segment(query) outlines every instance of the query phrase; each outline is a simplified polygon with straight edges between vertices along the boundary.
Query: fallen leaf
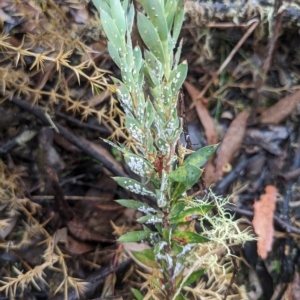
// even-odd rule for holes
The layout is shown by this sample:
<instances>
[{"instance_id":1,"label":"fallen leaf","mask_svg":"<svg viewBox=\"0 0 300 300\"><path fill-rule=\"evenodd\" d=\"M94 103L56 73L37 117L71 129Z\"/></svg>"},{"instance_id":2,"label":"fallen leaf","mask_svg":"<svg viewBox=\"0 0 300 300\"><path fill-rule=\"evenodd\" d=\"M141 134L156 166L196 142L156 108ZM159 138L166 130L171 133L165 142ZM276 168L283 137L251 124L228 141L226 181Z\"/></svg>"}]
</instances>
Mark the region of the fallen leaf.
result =
<instances>
[{"instance_id":1,"label":"fallen leaf","mask_svg":"<svg viewBox=\"0 0 300 300\"><path fill-rule=\"evenodd\" d=\"M205 130L205 134L207 139L207 145L210 145L218 143L217 136L214 121L206 107L207 101L203 100L201 100L201 101L194 102L197 103L195 107L199 118ZM184 82L184 86L193 101L196 101L198 95L199 95L200 91L188 82Z\"/></svg>"},{"instance_id":2,"label":"fallen leaf","mask_svg":"<svg viewBox=\"0 0 300 300\"><path fill-rule=\"evenodd\" d=\"M292 282L290 282L286 291L283 297L283 300L295 300L299 299L300 293L300 277L298 272L295 272L294 278Z\"/></svg>"},{"instance_id":3,"label":"fallen leaf","mask_svg":"<svg viewBox=\"0 0 300 300\"><path fill-rule=\"evenodd\" d=\"M276 203L277 190L274 186L270 185L265 188L266 193L261 196L259 201L255 201L253 206L254 210L254 215L252 223L254 228L255 233L258 235L257 251L259 256L263 259L267 258L267 253L271 250L273 239L274 233L273 220Z\"/></svg>"},{"instance_id":4,"label":"fallen leaf","mask_svg":"<svg viewBox=\"0 0 300 300\"><path fill-rule=\"evenodd\" d=\"M114 243L116 242L112 239L107 237L103 234L102 235L96 232L92 229L87 226L85 222L81 221L76 215L73 219L67 222L67 227L70 234L71 234L78 239L82 241L94 241L106 243Z\"/></svg>"},{"instance_id":5,"label":"fallen leaf","mask_svg":"<svg viewBox=\"0 0 300 300\"><path fill-rule=\"evenodd\" d=\"M92 245L88 243L79 241L68 235L67 238L68 243L67 244L66 249L70 254L75 255L81 255L92 251L95 247Z\"/></svg>"},{"instance_id":6,"label":"fallen leaf","mask_svg":"<svg viewBox=\"0 0 300 300\"><path fill-rule=\"evenodd\" d=\"M248 111L244 110L236 116L236 117L231 123L220 146L219 153L216 165L216 175L218 179L223 175L223 168L226 164L230 164L234 155L240 148L243 140L248 119L249 115Z\"/></svg>"},{"instance_id":7,"label":"fallen leaf","mask_svg":"<svg viewBox=\"0 0 300 300\"><path fill-rule=\"evenodd\" d=\"M277 124L279 123L291 114L295 109L298 103L300 103L300 90L280 100L275 104L266 110L261 116L259 120L260 123L268 123Z\"/></svg>"}]
</instances>

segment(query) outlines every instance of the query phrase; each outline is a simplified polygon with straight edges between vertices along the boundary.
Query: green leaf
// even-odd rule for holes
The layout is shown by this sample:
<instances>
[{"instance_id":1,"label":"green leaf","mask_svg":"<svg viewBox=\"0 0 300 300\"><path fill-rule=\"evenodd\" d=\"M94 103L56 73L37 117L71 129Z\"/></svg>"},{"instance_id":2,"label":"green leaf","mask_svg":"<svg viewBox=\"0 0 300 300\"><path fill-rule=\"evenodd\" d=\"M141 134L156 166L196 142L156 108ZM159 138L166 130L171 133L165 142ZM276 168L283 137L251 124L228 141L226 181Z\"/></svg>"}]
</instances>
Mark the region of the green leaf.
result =
<instances>
[{"instance_id":1,"label":"green leaf","mask_svg":"<svg viewBox=\"0 0 300 300\"><path fill-rule=\"evenodd\" d=\"M182 197L182 194L191 188L197 181L193 183L191 182L176 183L173 189L172 195L172 199L175 200L176 200Z\"/></svg>"},{"instance_id":2,"label":"green leaf","mask_svg":"<svg viewBox=\"0 0 300 300\"><path fill-rule=\"evenodd\" d=\"M101 14L101 10L103 10L108 14L111 16L111 13L110 8L106 1L102 0L92 0L94 5Z\"/></svg>"},{"instance_id":3,"label":"green leaf","mask_svg":"<svg viewBox=\"0 0 300 300\"><path fill-rule=\"evenodd\" d=\"M128 87L129 91L133 91L135 86L134 80L133 78L131 69L128 67L126 62L126 67L122 67L121 69L121 73L122 79L126 86ZM127 54L129 54L129 49L127 49ZM133 61L133 58L132 59ZM123 65L123 62L122 63Z\"/></svg>"},{"instance_id":4,"label":"green leaf","mask_svg":"<svg viewBox=\"0 0 300 300\"><path fill-rule=\"evenodd\" d=\"M205 214L211 210L212 210L214 206L209 204L207 205L198 206L191 208L189 208L183 211L176 216L175 216L170 219L170 223L173 224L175 224L190 221L196 219Z\"/></svg>"},{"instance_id":5,"label":"green leaf","mask_svg":"<svg viewBox=\"0 0 300 300\"><path fill-rule=\"evenodd\" d=\"M159 234L162 234L162 229L161 224L157 223L156 223L154 225L156 229Z\"/></svg>"},{"instance_id":6,"label":"green leaf","mask_svg":"<svg viewBox=\"0 0 300 300\"><path fill-rule=\"evenodd\" d=\"M157 210L151 207L145 203L143 203L139 201L123 199L118 199L120 200L116 200L116 202L123 206L128 208L135 209L146 214L151 213L157 213Z\"/></svg>"},{"instance_id":7,"label":"green leaf","mask_svg":"<svg viewBox=\"0 0 300 300\"><path fill-rule=\"evenodd\" d=\"M168 29L165 16L164 17L164 12L161 5L160 1L139 0L140 4L141 3L145 10L151 22L154 26L157 31L160 38L161 42L167 41L168 35Z\"/></svg>"},{"instance_id":8,"label":"green leaf","mask_svg":"<svg viewBox=\"0 0 300 300\"><path fill-rule=\"evenodd\" d=\"M155 197L155 194L151 191L144 185L133 179L124 177L112 177L120 186L134 193L139 194L145 196L150 196Z\"/></svg>"},{"instance_id":9,"label":"green leaf","mask_svg":"<svg viewBox=\"0 0 300 300\"><path fill-rule=\"evenodd\" d=\"M138 76L142 66L143 62L142 54L141 50L139 46L135 46L133 51L133 55L134 65L135 66L133 70L133 76L135 81L139 80L138 79Z\"/></svg>"},{"instance_id":10,"label":"green leaf","mask_svg":"<svg viewBox=\"0 0 300 300\"><path fill-rule=\"evenodd\" d=\"M184 161L183 165L187 165L188 164L199 167L199 168L205 164L206 162L216 150L219 144L215 144L217 145L210 145L202 148L188 156Z\"/></svg>"},{"instance_id":11,"label":"green leaf","mask_svg":"<svg viewBox=\"0 0 300 300\"><path fill-rule=\"evenodd\" d=\"M202 172L199 168L192 165L187 164L177 168L169 174L169 179L170 179L177 182L184 182L193 183L199 179L202 174Z\"/></svg>"},{"instance_id":12,"label":"green leaf","mask_svg":"<svg viewBox=\"0 0 300 300\"><path fill-rule=\"evenodd\" d=\"M172 27L175 13L177 10L177 5L176 7L177 1L178 0L169 0L165 5L165 14L167 14L166 16L166 20L168 28L168 31L171 32Z\"/></svg>"},{"instance_id":13,"label":"green leaf","mask_svg":"<svg viewBox=\"0 0 300 300\"><path fill-rule=\"evenodd\" d=\"M120 103L124 110L126 114L127 115L131 115L131 112L134 111L134 107L133 105L131 96L128 89L124 83L118 79L113 77L111 77L116 86L118 93L118 98L120 102ZM124 62L121 62L121 66L123 64L124 66Z\"/></svg>"},{"instance_id":14,"label":"green leaf","mask_svg":"<svg viewBox=\"0 0 300 300\"><path fill-rule=\"evenodd\" d=\"M125 243L130 242L137 242L143 240L144 240L150 237L151 232L139 231L133 231L135 232L130 232L123 235L116 240L119 242Z\"/></svg>"},{"instance_id":15,"label":"green leaf","mask_svg":"<svg viewBox=\"0 0 300 300\"><path fill-rule=\"evenodd\" d=\"M123 81L126 82L124 83L129 82L128 86L130 86L133 90L135 86L133 80L134 82L134 77L132 71L135 70L135 66L133 52L132 44L131 39L130 33L127 32L126 52L126 56L125 54L127 64L129 67L128 72L130 75L129 77L128 75L127 81ZM128 73L124 71L126 70L121 70L125 73ZM132 82L130 81L129 80L129 79L133 81Z\"/></svg>"},{"instance_id":16,"label":"green leaf","mask_svg":"<svg viewBox=\"0 0 300 300\"><path fill-rule=\"evenodd\" d=\"M160 187L160 181L154 178L151 178L150 180L156 190L157 189Z\"/></svg>"},{"instance_id":17,"label":"green leaf","mask_svg":"<svg viewBox=\"0 0 300 300\"><path fill-rule=\"evenodd\" d=\"M141 292L136 289L132 288L131 289L131 290L133 294L136 299L137 300L143 300L144 298L144 297L141 293Z\"/></svg>"},{"instance_id":18,"label":"green leaf","mask_svg":"<svg viewBox=\"0 0 300 300\"><path fill-rule=\"evenodd\" d=\"M155 255L152 249L145 249L141 251L132 251L133 256L139 261L143 264L149 267L154 268L159 268L159 266L155 260Z\"/></svg>"},{"instance_id":19,"label":"green leaf","mask_svg":"<svg viewBox=\"0 0 300 300\"><path fill-rule=\"evenodd\" d=\"M127 12L129 4L129 0L124 0L122 4L122 9L125 11L123 12Z\"/></svg>"},{"instance_id":20,"label":"green leaf","mask_svg":"<svg viewBox=\"0 0 300 300\"><path fill-rule=\"evenodd\" d=\"M157 32L151 22L145 16L138 12L137 22L138 26L138 30L140 34L142 39L146 45L153 54L163 65L164 63L164 56L163 47Z\"/></svg>"},{"instance_id":21,"label":"green leaf","mask_svg":"<svg viewBox=\"0 0 300 300\"><path fill-rule=\"evenodd\" d=\"M146 113L146 118L145 122L146 122L145 126L146 128L150 128L156 116L155 115L155 111L152 103L150 99L147 100Z\"/></svg>"},{"instance_id":22,"label":"green leaf","mask_svg":"<svg viewBox=\"0 0 300 300\"><path fill-rule=\"evenodd\" d=\"M118 28L119 31L122 36L125 35L126 29L126 24L124 12L123 8L120 2L120 0L110 0L111 4L111 12L113 20Z\"/></svg>"},{"instance_id":23,"label":"green leaf","mask_svg":"<svg viewBox=\"0 0 300 300\"><path fill-rule=\"evenodd\" d=\"M175 300L187 300L187 298L185 298L183 294L180 293L176 298Z\"/></svg>"},{"instance_id":24,"label":"green leaf","mask_svg":"<svg viewBox=\"0 0 300 300\"><path fill-rule=\"evenodd\" d=\"M173 241L172 244L172 250L176 256L180 254L183 250L183 247L181 246L177 243Z\"/></svg>"},{"instance_id":25,"label":"green leaf","mask_svg":"<svg viewBox=\"0 0 300 300\"><path fill-rule=\"evenodd\" d=\"M155 142L158 148L161 152L163 155L168 156L170 152L170 146L163 138L159 138L155 140L157 141Z\"/></svg>"},{"instance_id":26,"label":"green leaf","mask_svg":"<svg viewBox=\"0 0 300 300\"><path fill-rule=\"evenodd\" d=\"M135 12L133 3L132 2L126 16L127 20L127 30L129 34L131 34L134 20ZM127 12L127 10L123 8L125 12L126 10ZM124 0L123 5L125 2Z\"/></svg>"},{"instance_id":27,"label":"green leaf","mask_svg":"<svg viewBox=\"0 0 300 300\"><path fill-rule=\"evenodd\" d=\"M172 80L172 92L174 93L178 91L181 87L186 78L187 74L188 67L186 61L183 61L178 67L171 72L171 75L170 80Z\"/></svg>"},{"instance_id":28,"label":"green leaf","mask_svg":"<svg viewBox=\"0 0 300 300\"><path fill-rule=\"evenodd\" d=\"M147 83L150 87L154 87L159 85L160 81L157 78L153 73L150 66L146 63L145 65L144 63L144 72L145 76L147 79Z\"/></svg>"},{"instance_id":29,"label":"green leaf","mask_svg":"<svg viewBox=\"0 0 300 300\"><path fill-rule=\"evenodd\" d=\"M200 179L195 176L193 181L191 177L190 180L191 181L180 182L175 184L173 190L172 194L172 198L173 200L177 200L178 198L182 197L182 194L191 188L191 187Z\"/></svg>"},{"instance_id":30,"label":"green leaf","mask_svg":"<svg viewBox=\"0 0 300 300\"><path fill-rule=\"evenodd\" d=\"M171 241L171 230L168 228L164 228L163 230L162 228L162 233L163 239L165 242L170 243Z\"/></svg>"},{"instance_id":31,"label":"green leaf","mask_svg":"<svg viewBox=\"0 0 300 300\"><path fill-rule=\"evenodd\" d=\"M121 51L125 52L126 51L124 37L121 37L120 33L112 18L110 17L108 13L103 10L101 10L100 16L103 28L108 39L117 49L120 53Z\"/></svg>"},{"instance_id":32,"label":"green leaf","mask_svg":"<svg viewBox=\"0 0 300 300\"><path fill-rule=\"evenodd\" d=\"M157 203L158 207L161 207L162 208L166 206L167 204L167 202L164 192L159 189L156 189L156 195Z\"/></svg>"},{"instance_id":33,"label":"green leaf","mask_svg":"<svg viewBox=\"0 0 300 300\"><path fill-rule=\"evenodd\" d=\"M174 47L178 39L182 26L182 25L184 18L184 13L183 2L182 0L178 0L176 8L177 8L177 12L175 14L173 28L172 34L173 46Z\"/></svg>"},{"instance_id":34,"label":"green leaf","mask_svg":"<svg viewBox=\"0 0 300 300\"><path fill-rule=\"evenodd\" d=\"M162 223L162 218L160 217L155 216L157 215L148 214L146 215L141 217L137 219L137 223L138 222L142 224L144 223L148 224L151 224Z\"/></svg>"},{"instance_id":35,"label":"green leaf","mask_svg":"<svg viewBox=\"0 0 300 300\"><path fill-rule=\"evenodd\" d=\"M134 139L141 143L143 143L144 139L144 134L141 128L141 124L135 119L132 117L128 115L126 115L125 122L126 127L129 133L131 134Z\"/></svg>"},{"instance_id":36,"label":"green leaf","mask_svg":"<svg viewBox=\"0 0 300 300\"><path fill-rule=\"evenodd\" d=\"M121 59L119 55L118 51L114 45L110 42L108 40L107 46L109 54L111 58L120 69L121 69Z\"/></svg>"},{"instance_id":37,"label":"green leaf","mask_svg":"<svg viewBox=\"0 0 300 300\"><path fill-rule=\"evenodd\" d=\"M149 176L149 177L155 172L150 163L141 157L137 155L130 153L126 153L124 156L125 162L134 173L142 177L146 177Z\"/></svg>"},{"instance_id":38,"label":"green leaf","mask_svg":"<svg viewBox=\"0 0 300 300\"><path fill-rule=\"evenodd\" d=\"M150 81L150 82L154 83L151 86L155 87L160 85L163 75L163 68L161 63L150 51L146 50L145 52L144 50L145 60L145 71L144 69L145 75Z\"/></svg>"},{"instance_id":39,"label":"green leaf","mask_svg":"<svg viewBox=\"0 0 300 300\"><path fill-rule=\"evenodd\" d=\"M179 44L177 48L174 60L174 67L177 67L179 63L180 58L182 49L183 39L181 39Z\"/></svg>"},{"instance_id":40,"label":"green leaf","mask_svg":"<svg viewBox=\"0 0 300 300\"><path fill-rule=\"evenodd\" d=\"M182 201L180 201L174 205L171 210L171 216L175 216L182 212L184 209L186 205L186 203Z\"/></svg>"},{"instance_id":41,"label":"green leaf","mask_svg":"<svg viewBox=\"0 0 300 300\"><path fill-rule=\"evenodd\" d=\"M184 286L189 286L195 282L203 276L205 272L205 269L200 269L198 270L197 270L190 275L186 281L185 280Z\"/></svg>"},{"instance_id":42,"label":"green leaf","mask_svg":"<svg viewBox=\"0 0 300 300\"><path fill-rule=\"evenodd\" d=\"M207 242L210 240L194 232L186 231L181 231L183 232L173 233L172 238L174 240L185 244L190 243L202 243Z\"/></svg>"},{"instance_id":43,"label":"green leaf","mask_svg":"<svg viewBox=\"0 0 300 300\"><path fill-rule=\"evenodd\" d=\"M115 148L121 152L123 153L127 153L129 150L126 149L121 147L118 145L109 140L105 139L102 139L102 140L111 146Z\"/></svg>"}]
</instances>

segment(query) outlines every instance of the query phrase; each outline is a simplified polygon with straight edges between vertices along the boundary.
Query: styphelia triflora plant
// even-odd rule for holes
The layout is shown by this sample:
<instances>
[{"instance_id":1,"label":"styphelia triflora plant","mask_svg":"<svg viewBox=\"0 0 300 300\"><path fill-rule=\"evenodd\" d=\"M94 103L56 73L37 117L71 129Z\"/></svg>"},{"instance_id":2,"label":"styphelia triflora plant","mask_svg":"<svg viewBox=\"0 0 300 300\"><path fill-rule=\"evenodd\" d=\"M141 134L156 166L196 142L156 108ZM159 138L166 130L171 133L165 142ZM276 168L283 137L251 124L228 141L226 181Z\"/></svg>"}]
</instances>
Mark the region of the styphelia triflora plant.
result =
<instances>
[{"instance_id":1,"label":"styphelia triflora plant","mask_svg":"<svg viewBox=\"0 0 300 300\"><path fill-rule=\"evenodd\" d=\"M126 129L136 143L136 153L126 147L107 140L105 141L123 153L125 161L133 172L143 179L144 184L130 178L114 177L115 181L122 187L133 193L155 199L156 206L152 207L143 202L124 199L118 201L120 205L137 210L145 214L136 221L143 224L143 230L126 233L117 240L123 243L130 242L147 241L153 248L134 253L134 257L145 265L152 268L152 274L145 275L147 281L145 285L146 295L137 290L133 289L136 299L187 299L187 287L196 282L206 270L214 273L218 260L217 254L222 249L227 249L227 255L231 255L228 246L252 239L247 232L241 232L231 216L223 208L228 201L218 198L211 193L204 199L193 199L185 193L198 181L202 174L201 168L216 149L217 145L207 146L185 157L186 148L178 143L183 130L182 121L178 115L177 106L179 91L186 77L188 67L186 61L180 62L182 42L177 43L184 17L183 0L139 0L145 13L137 12L137 28L145 46L141 49L139 45L133 45L131 35L135 19L134 5L127 0L92 0L99 11L102 25L108 40L107 46L111 58L121 70L121 80L112 77L120 103L126 115ZM200 221L201 226L206 220L210 226L202 226L202 234L197 233L195 229L196 220ZM218 209L218 215L214 215L211 211L214 206ZM193 293L197 295L198 288L194 288Z\"/></svg>"}]
</instances>

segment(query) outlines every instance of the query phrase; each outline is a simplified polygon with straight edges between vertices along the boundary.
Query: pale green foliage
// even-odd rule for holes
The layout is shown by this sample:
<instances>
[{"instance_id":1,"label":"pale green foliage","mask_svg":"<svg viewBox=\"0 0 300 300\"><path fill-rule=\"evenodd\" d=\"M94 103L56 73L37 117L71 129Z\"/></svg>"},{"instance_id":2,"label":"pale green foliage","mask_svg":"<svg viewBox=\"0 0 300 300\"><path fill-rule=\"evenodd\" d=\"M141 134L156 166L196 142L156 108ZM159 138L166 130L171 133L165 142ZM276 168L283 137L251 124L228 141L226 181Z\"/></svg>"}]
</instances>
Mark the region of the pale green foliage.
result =
<instances>
[{"instance_id":1,"label":"pale green foliage","mask_svg":"<svg viewBox=\"0 0 300 300\"><path fill-rule=\"evenodd\" d=\"M134 17L134 6L127 0L121 2L117 0L92 0L100 13L101 22L108 39L108 50L112 58L121 71L121 80L112 77L120 103L126 115L125 125L127 130L136 144L136 154L127 148L108 142L124 154L125 162L134 173L144 178L145 185L133 179L118 177L114 178L120 186L134 193L156 199L157 208L153 208L141 202L124 199L118 201L121 205L139 210L145 214L136 221L144 225L142 231L129 232L119 238L119 242L135 242L147 239L154 247L133 254L136 259L153 270L151 275L141 274L146 280L142 287L148 290L144 299L185 299L184 286L193 283L204 273L204 269L215 266L216 254L214 247L218 249L228 249L227 243L242 243L250 239L248 234L239 231L237 225L225 211L218 197L211 204L206 200L189 199L185 193L199 180L202 174L201 168L216 149L218 145L212 145L202 148L185 159L185 148L180 146L179 156L176 155L176 147L183 129L177 110L178 93L187 75L187 62L179 63L182 43L177 44L184 16L183 0L140 0L146 15L137 11L137 28L146 48L142 51L138 45L132 45L131 36ZM194 224L196 219L210 221L212 228L201 235L197 233ZM212 215L211 210L216 205L219 212L218 216ZM136 297L141 299L141 294L134 291ZM153 225L151 230L147 227L147 223ZM194 260L193 266L187 271ZM189 273L184 277L184 272Z\"/></svg>"}]
</instances>

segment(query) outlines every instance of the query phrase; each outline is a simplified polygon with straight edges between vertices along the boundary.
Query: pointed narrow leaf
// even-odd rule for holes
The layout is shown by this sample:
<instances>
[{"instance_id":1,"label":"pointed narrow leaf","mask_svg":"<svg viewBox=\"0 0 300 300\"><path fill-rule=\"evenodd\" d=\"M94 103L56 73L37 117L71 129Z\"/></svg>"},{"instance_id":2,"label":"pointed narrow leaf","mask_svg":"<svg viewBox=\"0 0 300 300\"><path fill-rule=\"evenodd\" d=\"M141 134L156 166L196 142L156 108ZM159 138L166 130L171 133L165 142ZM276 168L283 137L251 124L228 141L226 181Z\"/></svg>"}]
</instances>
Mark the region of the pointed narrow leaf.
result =
<instances>
[{"instance_id":1,"label":"pointed narrow leaf","mask_svg":"<svg viewBox=\"0 0 300 300\"><path fill-rule=\"evenodd\" d=\"M182 197L183 192L184 193L192 187L197 181L193 183L190 182L176 183L172 193L172 199L175 200L176 200Z\"/></svg>"},{"instance_id":2,"label":"pointed narrow leaf","mask_svg":"<svg viewBox=\"0 0 300 300\"><path fill-rule=\"evenodd\" d=\"M166 20L169 32L171 31L173 23L174 17L177 7L177 0L169 0L165 5L165 13L167 14L166 16Z\"/></svg>"},{"instance_id":3,"label":"pointed narrow leaf","mask_svg":"<svg viewBox=\"0 0 300 300\"><path fill-rule=\"evenodd\" d=\"M108 41L107 46L109 54L111 58L120 69L121 69L121 59L120 57L117 49L112 43Z\"/></svg>"},{"instance_id":4,"label":"pointed narrow leaf","mask_svg":"<svg viewBox=\"0 0 300 300\"><path fill-rule=\"evenodd\" d=\"M177 182L194 182L198 180L202 174L202 172L199 168L192 165L187 164L177 168L169 174L169 179L170 179Z\"/></svg>"},{"instance_id":5,"label":"pointed narrow leaf","mask_svg":"<svg viewBox=\"0 0 300 300\"><path fill-rule=\"evenodd\" d=\"M129 178L121 177L113 177L114 180L122 187L134 193L139 194L145 196L150 196L155 197L155 194L151 191L144 185L135 180Z\"/></svg>"},{"instance_id":6,"label":"pointed narrow leaf","mask_svg":"<svg viewBox=\"0 0 300 300\"><path fill-rule=\"evenodd\" d=\"M119 52L124 51L125 53L125 48L124 37L121 37L120 33L113 20L104 10L101 10L101 20L103 28L108 39L117 49Z\"/></svg>"},{"instance_id":7,"label":"pointed narrow leaf","mask_svg":"<svg viewBox=\"0 0 300 300\"><path fill-rule=\"evenodd\" d=\"M127 87L123 82L116 78L112 77L111 77L117 89L118 99L119 100L121 105L124 110L126 115L131 116L132 116L131 112L134 111L134 107L132 99L129 91ZM121 65L124 65L124 62L121 62Z\"/></svg>"},{"instance_id":8,"label":"pointed narrow leaf","mask_svg":"<svg viewBox=\"0 0 300 300\"><path fill-rule=\"evenodd\" d=\"M179 63L180 58L182 49L183 39L181 39L179 44L177 48L174 60L174 67L177 67Z\"/></svg>"},{"instance_id":9,"label":"pointed narrow leaf","mask_svg":"<svg viewBox=\"0 0 300 300\"><path fill-rule=\"evenodd\" d=\"M142 4L151 22L154 26L157 31L160 38L161 42L167 41L168 35L168 29L165 16L161 5L160 1L159 1L140 0L139 2Z\"/></svg>"},{"instance_id":10,"label":"pointed narrow leaf","mask_svg":"<svg viewBox=\"0 0 300 300\"><path fill-rule=\"evenodd\" d=\"M176 42L177 42L182 26L182 25L184 18L184 13L183 2L182 0L178 0L177 5L177 12L175 13L173 29L172 34L172 39L174 44L173 47L174 47Z\"/></svg>"},{"instance_id":11,"label":"pointed narrow leaf","mask_svg":"<svg viewBox=\"0 0 300 300\"><path fill-rule=\"evenodd\" d=\"M102 140L114 148L115 148L121 152L125 154L126 153L130 150L129 149L123 148L116 144L111 141L106 139L102 139Z\"/></svg>"},{"instance_id":12,"label":"pointed narrow leaf","mask_svg":"<svg viewBox=\"0 0 300 300\"><path fill-rule=\"evenodd\" d=\"M167 204L167 200L165 196L164 192L159 189L156 189L156 195L157 203L158 207L162 208L166 206Z\"/></svg>"},{"instance_id":13,"label":"pointed narrow leaf","mask_svg":"<svg viewBox=\"0 0 300 300\"><path fill-rule=\"evenodd\" d=\"M133 138L137 140L138 142L143 143L144 138L144 134L141 128L141 124L134 118L130 116L126 115L125 121L126 127Z\"/></svg>"},{"instance_id":14,"label":"pointed narrow leaf","mask_svg":"<svg viewBox=\"0 0 300 300\"><path fill-rule=\"evenodd\" d=\"M154 87L159 85L159 83L160 83L158 79L153 73L150 66L146 63L144 65L144 72L146 79L147 77L147 83L151 86L149 87Z\"/></svg>"},{"instance_id":15,"label":"pointed narrow leaf","mask_svg":"<svg viewBox=\"0 0 300 300\"><path fill-rule=\"evenodd\" d=\"M175 300L187 300L186 296L185 298L184 295L180 293L176 298Z\"/></svg>"},{"instance_id":16,"label":"pointed narrow leaf","mask_svg":"<svg viewBox=\"0 0 300 300\"><path fill-rule=\"evenodd\" d=\"M173 239L176 241L178 241L185 244L190 243L202 243L207 242L210 240L194 232L186 231L181 231L183 232L173 233L172 238Z\"/></svg>"},{"instance_id":17,"label":"pointed narrow leaf","mask_svg":"<svg viewBox=\"0 0 300 300\"><path fill-rule=\"evenodd\" d=\"M125 35L126 29L126 24L124 11L122 6L120 2L120 0L110 0L111 4L111 12L113 20L115 23L119 31L122 36Z\"/></svg>"},{"instance_id":18,"label":"pointed narrow leaf","mask_svg":"<svg viewBox=\"0 0 300 300\"><path fill-rule=\"evenodd\" d=\"M110 8L106 2L107 1L101 0L92 0L94 5L101 14L101 10L103 10L108 14L111 16L111 13Z\"/></svg>"},{"instance_id":19,"label":"pointed narrow leaf","mask_svg":"<svg viewBox=\"0 0 300 300\"><path fill-rule=\"evenodd\" d=\"M141 292L136 289L132 288L131 289L131 290L133 294L136 299L137 300L143 300L144 298L144 297L141 293Z\"/></svg>"},{"instance_id":20,"label":"pointed narrow leaf","mask_svg":"<svg viewBox=\"0 0 300 300\"><path fill-rule=\"evenodd\" d=\"M137 81L139 73L141 69L143 62L142 54L141 50L139 46L135 46L133 52L133 57L135 68L133 69L133 73L132 73L135 80L136 81Z\"/></svg>"},{"instance_id":21,"label":"pointed narrow leaf","mask_svg":"<svg viewBox=\"0 0 300 300\"><path fill-rule=\"evenodd\" d=\"M170 221L171 224L175 224L183 222L191 221L192 220L197 219L201 216L213 209L213 207L215 206L207 204L209 205L203 205L199 207L200 206L197 207L189 208L178 214L178 215L171 218Z\"/></svg>"},{"instance_id":22,"label":"pointed narrow leaf","mask_svg":"<svg viewBox=\"0 0 300 300\"><path fill-rule=\"evenodd\" d=\"M219 144L215 144L217 145L212 145L204 147L193 153L187 157L184 161L183 165L187 165L188 164L199 167L199 168L205 164L206 162L216 150Z\"/></svg>"},{"instance_id":23,"label":"pointed narrow leaf","mask_svg":"<svg viewBox=\"0 0 300 300\"><path fill-rule=\"evenodd\" d=\"M149 128L150 128L156 116L155 115L155 111L152 103L150 99L147 100L146 113L146 118L145 123L146 121L146 126L144 127ZM153 139L152 140L153 142Z\"/></svg>"},{"instance_id":24,"label":"pointed narrow leaf","mask_svg":"<svg viewBox=\"0 0 300 300\"><path fill-rule=\"evenodd\" d=\"M196 271L191 274L186 281L185 280L184 286L189 286L195 282L202 277L205 272L205 269L200 269Z\"/></svg>"},{"instance_id":25,"label":"pointed narrow leaf","mask_svg":"<svg viewBox=\"0 0 300 300\"><path fill-rule=\"evenodd\" d=\"M152 24L148 19L148 18L138 12L138 30L140 34L142 39L151 52L155 55L162 64L164 64L164 56L163 47L157 32Z\"/></svg>"},{"instance_id":26,"label":"pointed narrow leaf","mask_svg":"<svg viewBox=\"0 0 300 300\"><path fill-rule=\"evenodd\" d=\"M139 231L133 231L135 232L130 232L123 235L116 241L125 243L129 242L137 242L143 240L144 240L150 237L151 232Z\"/></svg>"},{"instance_id":27,"label":"pointed narrow leaf","mask_svg":"<svg viewBox=\"0 0 300 300\"><path fill-rule=\"evenodd\" d=\"M177 243L173 241L172 244L172 250L176 256L180 254L183 250L183 247L181 246Z\"/></svg>"},{"instance_id":28,"label":"pointed narrow leaf","mask_svg":"<svg viewBox=\"0 0 300 300\"><path fill-rule=\"evenodd\" d=\"M159 138L156 140L156 144L158 148L161 152L163 155L168 156L170 152L170 147L168 143L163 138Z\"/></svg>"},{"instance_id":29,"label":"pointed narrow leaf","mask_svg":"<svg viewBox=\"0 0 300 300\"><path fill-rule=\"evenodd\" d=\"M171 211L171 217L174 216L176 216L183 211L184 211L184 209L186 205L186 203L182 201L178 201L180 202L176 203L175 207L174 205Z\"/></svg>"},{"instance_id":30,"label":"pointed narrow leaf","mask_svg":"<svg viewBox=\"0 0 300 300\"><path fill-rule=\"evenodd\" d=\"M155 216L157 215L148 214L144 216L139 218L138 220L137 218L137 222L141 223L141 224L145 223L146 224L151 224L162 223L162 218L160 217Z\"/></svg>"},{"instance_id":31,"label":"pointed narrow leaf","mask_svg":"<svg viewBox=\"0 0 300 300\"><path fill-rule=\"evenodd\" d=\"M149 267L154 268L159 268L159 266L155 260L155 255L152 249L145 249L141 251L132 251L133 256L143 264Z\"/></svg>"},{"instance_id":32,"label":"pointed narrow leaf","mask_svg":"<svg viewBox=\"0 0 300 300\"><path fill-rule=\"evenodd\" d=\"M137 155L130 153L126 153L124 156L125 162L134 173L142 177L146 177L149 176L155 172L153 168L151 167L150 163L141 157Z\"/></svg>"},{"instance_id":33,"label":"pointed narrow leaf","mask_svg":"<svg viewBox=\"0 0 300 300\"><path fill-rule=\"evenodd\" d=\"M123 199L118 199L120 200L116 200L116 202L123 206L128 208L135 209L146 214L151 213L157 213L157 210L149 206L145 203L143 203L139 201Z\"/></svg>"},{"instance_id":34,"label":"pointed narrow leaf","mask_svg":"<svg viewBox=\"0 0 300 300\"><path fill-rule=\"evenodd\" d=\"M186 61L183 61L176 69L172 71L170 79L172 80L172 92L174 93L178 91L181 87L186 78L187 74L188 67Z\"/></svg>"},{"instance_id":35,"label":"pointed narrow leaf","mask_svg":"<svg viewBox=\"0 0 300 300\"><path fill-rule=\"evenodd\" d=\"M193 179L195 179L194 181L192 180L189 181L176 183L173 189L172 196L172 198L176 200L176 199L181 198L182 194L191 188L191 187L200 179L196 177Z\"/></svg>"}]
</instances>

